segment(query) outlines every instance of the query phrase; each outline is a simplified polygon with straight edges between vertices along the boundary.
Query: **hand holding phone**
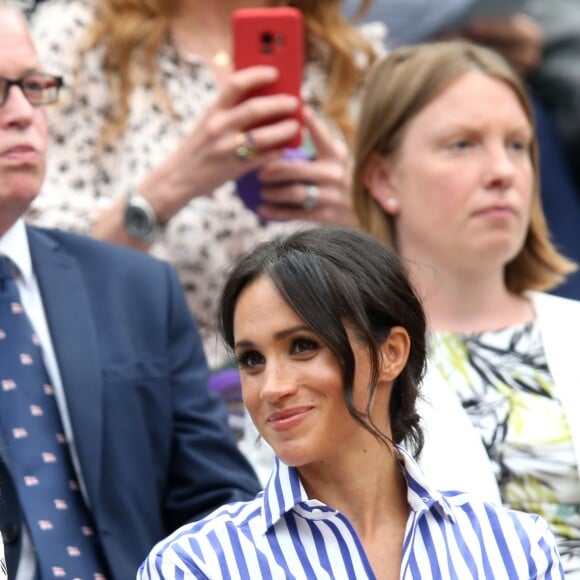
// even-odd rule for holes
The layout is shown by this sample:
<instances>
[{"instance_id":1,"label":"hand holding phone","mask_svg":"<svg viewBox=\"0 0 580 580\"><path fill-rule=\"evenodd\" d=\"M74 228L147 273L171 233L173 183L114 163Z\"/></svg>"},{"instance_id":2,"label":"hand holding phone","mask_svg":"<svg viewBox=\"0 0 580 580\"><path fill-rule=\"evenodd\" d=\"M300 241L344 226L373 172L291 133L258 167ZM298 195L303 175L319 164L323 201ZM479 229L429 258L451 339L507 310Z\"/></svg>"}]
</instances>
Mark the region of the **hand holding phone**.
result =
<instances>
[{"instance_id":1,"label":"hand holding phone","mask_svg":"<svg viewBox=\"0 0 580 580\"><path fill-rule=\"evenodd\" d=\"M275 67L279 73L276 81L250 93L247 98L280 94L290 94L301 100L301 92L304 56L304 39L302 15L299 10L288 7L248 8L235 10L232 16L234 67L238 70L252 66L265 65ZM283 145L292 149L301 145L301 130L294 139ZM303 126L302 107L299 107L293 117ZM269 124L281 119L269 119Z\"/></svg>"}]
</instances>

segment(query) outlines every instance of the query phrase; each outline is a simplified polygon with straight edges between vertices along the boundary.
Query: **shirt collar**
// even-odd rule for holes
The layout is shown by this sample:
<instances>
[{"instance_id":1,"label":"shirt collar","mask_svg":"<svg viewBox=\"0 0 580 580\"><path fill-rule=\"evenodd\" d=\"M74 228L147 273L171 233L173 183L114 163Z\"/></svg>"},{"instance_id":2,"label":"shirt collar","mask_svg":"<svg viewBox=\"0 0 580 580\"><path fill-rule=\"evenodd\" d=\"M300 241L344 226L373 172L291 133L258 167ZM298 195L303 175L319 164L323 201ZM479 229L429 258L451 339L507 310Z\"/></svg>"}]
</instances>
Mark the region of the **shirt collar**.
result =
<instances>
[{"instance_id":1,"label":"shirt collar","mask_svg":"<svg viewBox=\"0 0 580 580\"><path fill-rule=\"evenodd\" d=\"M283 463L280 459L276 456L274 469L270 478L264 489L262 500L262 520L264 533L273 526L288 512L292 510L296 511L308 519L324 519L334 516L338 511L317 500L309 499L305 490L300 481L298 470ZM426 477L410 454L400 446L396 446L408 486L407 499L412 511L418 513L437 508L441 515L455 521L451 506L443 494L429 484Z\"/></svg>"},{"instance_id":2,"label":"shirt collar","mask_svg":"<svg viewBox=\"0 0 580 580\"><path fill-rule=\"evenodd\" d=\"M28 239L24 220L20 217L13 225L0 239L0 253L9 258L18 270L22 281L26 287L30 287L33 279L32 261L30 255Z\"/></svg>"},{"instance_id":3,"label":"shirt collar","mask_svg":"<svg viewBox=\"0 0 580 580\"><path fill-rule=\"evenodd\" d=\"M412 456L402 447L398 445L396 446L405 475L407 483L407 497L409 505L413 511L419 513L434 508L438 510L442 516L447 517L454 523L456 518L453 514L451 505L443 493L432 486L428 481L428 479Z\"/></svg>"}]
</instances>

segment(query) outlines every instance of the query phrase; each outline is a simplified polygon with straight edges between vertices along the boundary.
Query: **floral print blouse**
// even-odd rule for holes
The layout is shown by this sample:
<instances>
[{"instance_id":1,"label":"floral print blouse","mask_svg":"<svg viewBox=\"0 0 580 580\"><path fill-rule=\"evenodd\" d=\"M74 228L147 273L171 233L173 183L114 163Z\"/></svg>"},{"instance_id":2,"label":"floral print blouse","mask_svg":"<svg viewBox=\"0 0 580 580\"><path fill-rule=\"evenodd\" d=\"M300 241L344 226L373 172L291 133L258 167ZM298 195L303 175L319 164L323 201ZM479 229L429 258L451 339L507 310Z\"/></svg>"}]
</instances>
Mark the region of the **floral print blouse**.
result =
<instances>
[{"instance_id":1,"label":"floral print blouse","mask_svg":"<svg viewBox=\"0 0 580 580\"><path fill-rule=\"evenodd\" d=\"M546 360L540 329L537 321L496 331L468 334L436 332L431 335L432 360L460 400L474 427L479 431L493 466L503 502L511 508L542 515L550 524L556 536L567 578L580 578L580 480L578 472L578 459L580 451L574 449L566 416Z\"/></svg>"},{"instance_id":2,"label":"floral print blouse","mask_svg":"<svg viewBox=\"0 0 580 580\"><path fill-rule=\"evenodd\" d=\"M217 85L208 66L196 55L181 53L168 37L157 57L162 86L173 107L173 113L165 107L157 91L145 83L137 87L130 101L130 117L125 130L115 143L103 151L99 144L109 100L109 90L100 65L103 51L97 49L86 55L82 62L83 83L75 83L76 56L86 27L94 16L90 0L55 0L39 6L32 19L32 34L46 71L64 75L66 85L59 103L48 108L49 129L51 136L47 174L43 189L27 216L29 221L38 225L88 233L96 216L115 198L132 192L148 172L171 153L194 126L217 96ZM261 224L255 213L247 209L238 197L233 182L227 182L216 190L193 200L172 218L163 235L151 248L151 254L169 261L175 266L186 294L189 306L198 323L210 365L215 368L224 364L229 357L217 332L217 306L225 274L241 255L266 238L304 224L296 222ZM323 49L319 59L309 61L304 69L303 100L319 111L327 85ZM365 25L364 34L378 52L382 51L386 28L380 24ZM357 98L353 96L352 109L355 115Z\"/></svg>"}]
</instances>

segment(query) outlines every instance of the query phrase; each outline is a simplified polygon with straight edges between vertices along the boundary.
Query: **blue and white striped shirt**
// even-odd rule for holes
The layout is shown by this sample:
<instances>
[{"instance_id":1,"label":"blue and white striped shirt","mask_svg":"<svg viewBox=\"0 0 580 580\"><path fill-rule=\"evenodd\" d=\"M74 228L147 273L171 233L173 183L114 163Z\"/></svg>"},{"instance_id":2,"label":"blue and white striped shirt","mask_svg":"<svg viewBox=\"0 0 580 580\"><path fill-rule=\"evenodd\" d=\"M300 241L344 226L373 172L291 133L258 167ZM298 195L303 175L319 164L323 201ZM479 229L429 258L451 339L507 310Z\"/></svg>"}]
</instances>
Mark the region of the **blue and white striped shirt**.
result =
<instances>
[{"instance_id":1,"label":"blue and white striped shirt","mask_svg":"<svg viewBox=\"0 0 580 580\"><path fill-rule=\"evenodd\" d=\"M155 546L138 572L137 580L180 579L238 579L242 580L291 578L302 579L370 579L375 577L360 540L351 524L340 512L316 500L309 499L300 482L297 470L277 460L273 474L265 488L254 500L225 505L198 522L185 525ZM546 522L538 516L513 511L472 499L464 493L435 491L426 483L425 477L411 457L400 449L406 475L410 510L406 528L400 579L495 579L563 579L564 575L552 534Z\"/></svg>"}]
</instances>

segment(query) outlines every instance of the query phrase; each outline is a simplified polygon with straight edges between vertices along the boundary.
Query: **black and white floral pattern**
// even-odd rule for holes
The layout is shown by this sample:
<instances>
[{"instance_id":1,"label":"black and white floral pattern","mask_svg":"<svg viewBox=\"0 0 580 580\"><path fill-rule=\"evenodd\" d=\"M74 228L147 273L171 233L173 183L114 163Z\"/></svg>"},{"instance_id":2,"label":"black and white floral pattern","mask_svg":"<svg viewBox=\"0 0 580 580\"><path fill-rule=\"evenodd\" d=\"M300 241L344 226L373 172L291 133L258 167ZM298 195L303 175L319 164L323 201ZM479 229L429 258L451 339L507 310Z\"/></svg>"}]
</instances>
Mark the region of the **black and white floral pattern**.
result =
<instances>
[{"instance_id":1,"label":"black and white floral pattern","mask_svg":"<svg viewBox=\"0 0 580 580\"><path fill-rule=\"evenodd\" d=\"M450 386L456 393L475 428L479 431L495 471L503 502L515 509L539 514L549 521L558 540L558 546L567 574L580 574L580 480L578 474L578 458L580 451L574 449L565 413L547 363L538 322L533 322L496 331L468 334L438 332L431 334L432 359Z\"/></svg>"}]
</instances>

